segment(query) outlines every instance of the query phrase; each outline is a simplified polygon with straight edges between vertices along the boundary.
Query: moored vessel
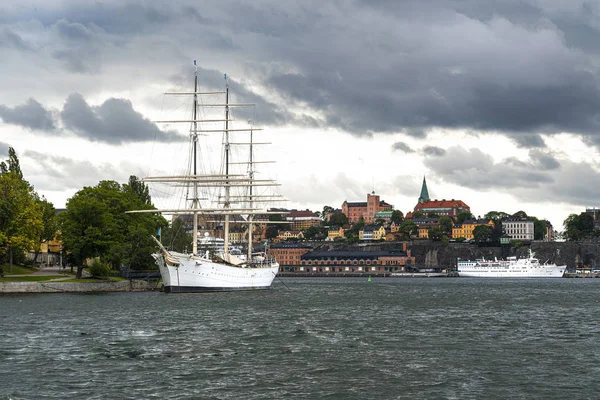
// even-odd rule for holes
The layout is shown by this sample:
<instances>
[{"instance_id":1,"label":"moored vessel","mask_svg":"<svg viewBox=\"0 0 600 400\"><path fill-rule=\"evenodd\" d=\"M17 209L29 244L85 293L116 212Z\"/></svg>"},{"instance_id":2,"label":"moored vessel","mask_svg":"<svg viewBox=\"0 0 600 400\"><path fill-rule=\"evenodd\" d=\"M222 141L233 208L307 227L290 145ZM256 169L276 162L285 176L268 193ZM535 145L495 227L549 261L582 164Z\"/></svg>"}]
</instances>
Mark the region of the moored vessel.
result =
<instances>
[{"instance_id":1,"label":"moored vessel","mask_svg":"<svg viewBox=\"0 0 600 400\"><path fill-rule=\"evenodd\" d=\"M225 92L198 92L198 70L196 65L194 77L194 89L190 92L176 92L168 94L189 96L193 98L192 119L186 120L155 121L166 123L190 123L190 150L189 171L186 175L147 177L141 180L149 184L170 184L176 187L185 187L184 197L187 206L182 208L129 211L132 212L159 212L163 214L193 215L192 252L188 254L168 250L158 239L154 238L161 251L153 255L162 277L165 292L195 292L269 289L278 272L279 266L274 257L269 255L266 247L260 252L253 251L253 229L256 224L270 222L264 220L265 215L282 213L264 209L270 202L283 201L278 194L266 191L279 185L272 179L255 179L255 164L267 162L254 160L254 147L257 143L253 141L253 133L262 129L252 128L250 119L241 127L232 125L234 121L230 111L231 107L252 107L254 104L234 104L229 102L229 85L225 74ZM205 160L200 161L199 135L209 135L216 133L222 134L221 160L209 171ZM236 223L247 224L247 252L243 255L240 248L231 246L229 237L230 219L237 215ZM205 237L199 238L198 217L218 219L223 225L224 238ZM224 109L224 118L211 117L199 119L206 114L205 108L213 109L220 107ZM209 103L198 99L203 95L223 95L224 101ZM248 148L244 159L240 154L232 152L233 144ZM247 135L244 141L232 141L233 133ZM256 186L262 189L260 194L253 193ZM254 220L255 215L261 215L263 219ZM201 164L206 170L199 171Z\"/></svg>"},{"instance_id":2,"label":"moored vessel","mask_svg":"<svg viewBox=\"0 0 600 400\"><path fill-rule=\"evenodd\" d=\"M517 257L509 257L505 260L493 260L477 259L474 261L457 261L457 272L460 277L494 277L517 278L558 278L563 277L567 269L565 265L561 266L554 264L540 263L533 252L529 249L529 256L526 258L517 259Z\"/></svg>"}]
</instances>

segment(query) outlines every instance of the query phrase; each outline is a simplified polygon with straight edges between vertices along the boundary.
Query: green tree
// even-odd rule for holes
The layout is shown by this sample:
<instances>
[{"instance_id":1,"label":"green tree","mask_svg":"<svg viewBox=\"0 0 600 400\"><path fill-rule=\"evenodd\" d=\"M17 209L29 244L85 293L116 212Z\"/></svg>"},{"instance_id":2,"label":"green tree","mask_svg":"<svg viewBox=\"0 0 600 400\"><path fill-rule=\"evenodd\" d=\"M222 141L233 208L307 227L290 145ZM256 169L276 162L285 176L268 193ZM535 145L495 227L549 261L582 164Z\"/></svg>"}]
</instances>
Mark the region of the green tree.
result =
<instances>
[{"instance_id":1,"label":"green tree","mask_svg":"<svg viewBox=\"0 0 600 400\"><path fill-rule=\"evenodd\" d=\"M58 223L56 215L56 210L52 203L48 202L42 195L41 199L36 193L34 198L41 211L42 223L43 228L39 231L39 235L36 240L37 242L34 248L34 263L37 259L40 248L40 244L52 240L56 236L58 229Z\"/></svg>"},{"instance_id":2,"label":"green tree","mask_svg":"<svg viewBox=\"0 0 600 400\"><path fill-rule=\"evenodd\" d=\"M352 225L352 227L346 232L351 236L359 236L359 232L365 225L365 223L363 217L361 216L359 220L359 221Z\"/></svg>"},{"instance_id":3,"label":"green tree","mask_svg":"<svg viewBox=\"0 0 600 400\"><path fill-rule=\"evenodd\" d=\"M161 230L161 241L166 248L178 252L184 252L192 249L192 235L186 231L184 221L180 218L174 217L168 226Z\"/></svg>"},{"instance_id":4,"label":"green tree","mask_svg":"<svg viewBox=\"0 0 600 400\"><path fill-rule=\"evenodd\" d=\"M464 223L465 222L463 221L475 219L472 213L465 211L460 213L457 216L457 223L460 224Z\"/></svg>"},{"instance_id":5,"label":"green tree","mask_svg":"<svg viewBox=\"0 0 600 400\"><path fill-rule=\"evenodd\" d=\"M594 224L593 217L586 213L582 213L578 215L576 214L570 214L564 222L564 228L563 235L565 239L570 241L574 241L594 236Z\"/></svg>"},{"instance_id":6,"label":"green tree","mask_svg":"<svg viewBox=\"0 0 600 400\"><path fill-rule=\"evenodd\" d=\"M375 220L374 223L377 226L383 226L385 224L385 220L381 218L379 218Z\"/></svg>"},{"instance_id":7,"label":"green tree","mask_svg":"<svg viewBox=\"0 0 600 400\"><path fill-rule=\"evenodd\" d=\"M404 217L402 211L398 210L393 210L392 213L391 218L391 222L394 222L395 224L399 224L403 221Z\"/></svg>"},{"instance_id":8,"label":"green tree","mask_svg":"<svg viewBox=\"0 0 600 400\"><path fill-rule=\"evenodd\" d=\"M529 217L533 220L534 224L534 240L543 240L545 236L546 232L546 224L544 220L539 220L535 217Z\"/></svg>"},{"instance_id":9,"label":"green tree","mask_svg":"<svg viewBox=\"0 0 600 400\"><path fill-rule=\"evenodd\" d=\"M77 277L81 277L83 267L87 259L98 257L108 262L115 268L122 264L126 265L134 269L142 269L154 265L151 255L156 246L151 237L156 232L158 227L167 225L165 219L153 213L126 213L126 211L155 209L151 204L145 204L142 199L125 185L121 186L115 181L101 181L96 187L85 187L67 201L67 210L59 215L64 249L71 253L71 258L77 265Z\"/></svg>"},{"instance_id":10,"label":"green tree","mask_svg":"<svg viewBox=\"0 0 600 400\"><path fill-rule=\"evenodd\" d=\"M429 239L433 240L434 241L440 241L444 235L444 233L441 227L439 226L434 226L429 228L429 232L428 233Z\"/></svg>"},{"instance_id":11,"label":"green tree","mask_svg":"<svg viewBox=\"0 0 600 400\"><path fill-rule=\"evenodd\" d=\"M479 225L475 227L473 231L473 235L475 242L480 243L489 241L491 239L492 229L490 226L486 225Z\"/></svg>"},{"instance_id":12,"label":"green tree","mask_svg":"<svg viewBox=\"0 0 600 400\"><path fill-rule=\"evenodd\" d=\"M528 218L527 214L524 211L520 210L512 215L512 217L517 218Z\"/></svg>"},{"instance_id":13,"label":"green tree","mask_svg":"<svg viewBox=\"0 0 600 400\"><path fill-rule=\"evenodd\" d=\"M343 226L347 224L348 223L348 219L346 215L340 212L336 212L331 214L329 222L329 225L334 226Z\"/></svg>"},{"instance_id":14,"label":"green tree","mask_svg":"<svg viewBox=\"0 0 600 400\"><path fill-rule=\"evenodd\" d=\"M410 238L412 234L413 235L416 235L418 231L418 227L417 226L413 221L409 220L406 220L401 223L399 227L399 231L402 232L405 237Z\"/></svg>"},{"instance_id":15,"label":"green tree","mask_svg":"<svg viewBox=\"0 0 600 400\"><path fill-rule=\"evenodd\" d=\"M424 215L422 211L418 211L414 212L412 217L413 219L418 218L422 218Z\"/></svg>"},{"instance_id":16,"label":"green tree","mask_svg":"<svg viewBox=\"0 0 600 400\"><path fill-rule=\"evenodd\" d=\"M15 252L22 255L26 251L34 248L43 228L42 221L42 211L40 205L35 201L36 195L31 185L24 179L15 150L11 147L9 151L9 160L0 163L0 255L8 254L9 269L11 273Z\"/></svg>"},{"instance_id":17,"label":"green tree","mask_svg":"<svg viewBox=\"0 0 600 400\"><path fill-rule=\"evenodd\" d=\"M321 217L324 222L328 220L328 215L334 211L334 208L330 206L326 205L325 205L321 213Z\"/></svg>"},{"instance_id":18,"label":"green tree","mask_svg":"<svg viewBox=\"0 0 600 400\"><path fill-rule=\"evenodd\" d=\"M452 231L453 223L451 218L447 216L442 216L440 219L440 227L442 231L443 234L450 236L452 235Z\"/></svg>"},{"instance_id":19,"label":"green tree","mask_svg":"<svg viewBox=\"0 0 600 400\"><path fill-rule=\"evenodd\" d=\"M151 197L149 193L149 189L147 185L139 180L135 175L131 175L127 184L124 189L130 191L136 195L144 204L149 205L151 204Z\"/></svg>"},{"instance_id":20,"label":"green tree","mask_svg":"<svg viewBox=\"0 0 600 400\"><path fill-rule=\"evenodd\" d=\"M327 236L327 232L325 228L324 227L316 226L312 226L308 228L303 232L303 233L306 240L322 240L326 238Z\"/></svg>"}]
</instances>

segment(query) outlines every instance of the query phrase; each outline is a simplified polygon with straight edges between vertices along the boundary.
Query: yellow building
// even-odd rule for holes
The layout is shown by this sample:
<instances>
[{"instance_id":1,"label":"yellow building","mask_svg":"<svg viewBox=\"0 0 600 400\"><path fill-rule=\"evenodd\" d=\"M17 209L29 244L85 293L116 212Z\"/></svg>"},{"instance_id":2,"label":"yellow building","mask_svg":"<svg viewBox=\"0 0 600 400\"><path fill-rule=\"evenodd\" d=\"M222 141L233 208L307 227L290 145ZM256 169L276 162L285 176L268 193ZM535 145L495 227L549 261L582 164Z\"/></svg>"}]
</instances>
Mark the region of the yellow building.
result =
<instances>
[{"instance_id":1,"label":"yellow building","mask_svg":"<svg viewBox=\"0 0 600 400\"><path fill-rule=\"evenodd\" d=\"M330 227L328 230L328 239L333 240L337 238L344 238L345 236L344 229L341 227Z\"/></svg>"},{"instance_id":2,"label":"yellow building","mask_svg":"<svg viewBox=\"0 0 600 400\"><path fill-rule=\"evenodd\" d=\"M478 226L485 225L490 226L490 228L494 229L494 224L493 220L480 220L466 220L461 224L456 224L452 229L452 239L464 238L470 240L474 238L473 233L474 229Z\"/></svg>"},{"instance_id":3,"label":"yellow building","mask_svg":"<svg viewBox=\"0 0 600 400\"><path fill-rule=\"evenodd\" d=\"M293 230L290 230L280 231L277 237L280 241L286 241L292 239L297 239L295 240L304 239L304 236L302 232L297 230L291 231Z\"/></svg>"},{"instance_id":4,"label":"yellow building","mask_svg":"<svg viewBox=\"0 0 600 400\"><path fill-rule=\"evenodd\" d=\"M373 240L380 240L385 239L386 232L384 226L366 225L359 232L359 240L364 240L368 241Z\"/></svg>"}]
</instances>

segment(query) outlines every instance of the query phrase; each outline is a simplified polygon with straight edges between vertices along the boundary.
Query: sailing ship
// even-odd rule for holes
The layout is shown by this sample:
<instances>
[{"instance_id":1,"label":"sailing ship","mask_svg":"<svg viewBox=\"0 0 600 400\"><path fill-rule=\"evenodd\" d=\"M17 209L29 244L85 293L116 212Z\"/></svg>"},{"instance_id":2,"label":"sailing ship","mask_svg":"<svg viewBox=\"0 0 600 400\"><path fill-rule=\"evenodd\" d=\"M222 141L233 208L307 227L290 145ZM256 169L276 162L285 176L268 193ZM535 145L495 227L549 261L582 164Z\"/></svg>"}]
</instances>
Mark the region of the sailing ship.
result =
<instances>
[{"instance_id":1,"label":"sailing ship","mask_svg":"<svg viewBox=\"0 0 600 400\"><path fill-rule=\"evenodd\" d=\"M505 260L492 260L478 259L474 261L457 261L457 271L460 277L496 277L519 278L559 278L563 276L567 269L565 265L560 266L555 264L540 263L539 259L535 258L535 255L530 248L528 257L519 259L513 256L509 257Z\"/></svg>"},{"instance_id":2,"label":"sailing ship","mask_svg":"<svg viewBox=\"0 0 600 400\"><path fill-rule=\"evenodd\" d=\"M269 289L278 272L280 266L264 247L256 253L253 248L253 228L258 223L268 223L265 219L254 219L258 215L281 214L281 212L264 210L270 202L284 201L279 194L267 191L279 185L272 179L257 179L255 165L270 162L254 160L254 146L261 143L254 142L253 133L262 129L254 128L250 119L240 128L233 125L232 107L251 107L255 104L230 103L229 98L229 84L225 73L225 92L199 92L198 87L198 70L195 60L194 88L192 92L170 92L165 95L190 96L193 100L192 118L187 120L154 121L158 123L188 123L190 127L191 160L188 174L174 176L148 177L141 179L149 185L166 183L185 188L186 207L154 210L163 214L182 215L193 215L192 250L190 254L170 251L154 236L160 251L153 255L161 274L165 292L195 292ZM198 162L203 152L199 145L199 135L222 134L221 151L222 157L218 170L198 170L206 164ZM223 223L223 240L211 240L211 252L202 246L204 238L199 237L198 217L217 219L213 223ZM234 216L239 216L235 222L247 224L247 253L242 255L239 248L231 245L229 233L231 220ZM224 118L203 118L207 107L211 110L223 108ZM248 150L245 159L234 159L233 145L240 145ZM214 104L205 102L203 96L224 96L224 101ZM233 135L245 134L250 136L246 142L233 142Z\"/></svg>"}]
</instances>

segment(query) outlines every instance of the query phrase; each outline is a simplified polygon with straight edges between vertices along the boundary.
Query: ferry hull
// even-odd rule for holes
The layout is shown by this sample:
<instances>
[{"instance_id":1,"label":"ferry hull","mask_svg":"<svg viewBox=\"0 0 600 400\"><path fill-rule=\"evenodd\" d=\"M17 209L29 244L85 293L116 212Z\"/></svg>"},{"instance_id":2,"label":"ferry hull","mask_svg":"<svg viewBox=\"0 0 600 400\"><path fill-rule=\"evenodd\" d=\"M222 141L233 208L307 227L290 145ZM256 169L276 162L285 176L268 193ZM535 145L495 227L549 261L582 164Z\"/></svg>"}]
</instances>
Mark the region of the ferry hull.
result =
<instances>
[{"instance_id":1,"label":"ferry hull","mask_svg":"<svg viewBox=\"0 0 600 400\"><path fill-rule=\"evenodd\" d=\"M262 290L269 289L279 269L279 265L275 263L256 267L252 266L234 266L196 257L179 257L179 265L168 265L160 254L156 258L162 278L165 292L176 293L205 292L251 290Z\"/></svg>"},{"instance_id":2,"label":"ferry hull","mask_svg":"<svg viewBox=\"0 0 600 400\"><path fill-rule=\"evenodd\" d=\"M562 278L566 270L566 266L559 266L561 267L541 268L537 268L533 270L498 270L492 271L484 268L478 269L469 269L465 270L460 268L457 272L460 277L471 277L494 278Z\"/></svg>"}]
</instances>

